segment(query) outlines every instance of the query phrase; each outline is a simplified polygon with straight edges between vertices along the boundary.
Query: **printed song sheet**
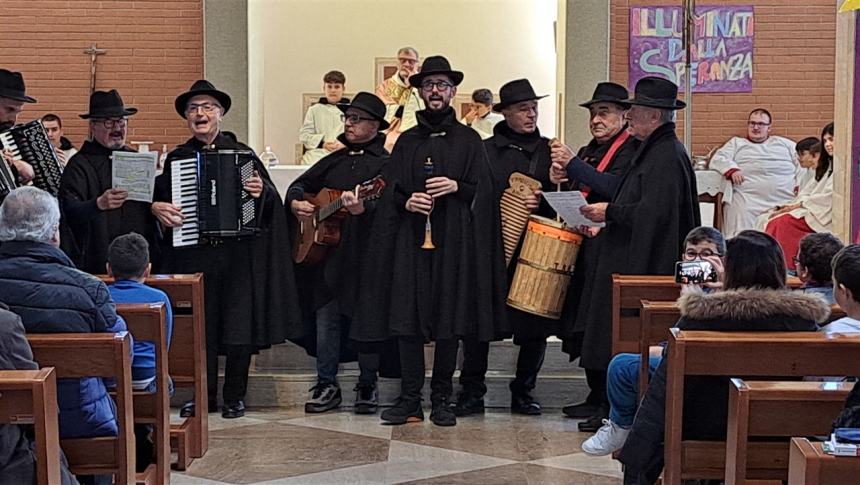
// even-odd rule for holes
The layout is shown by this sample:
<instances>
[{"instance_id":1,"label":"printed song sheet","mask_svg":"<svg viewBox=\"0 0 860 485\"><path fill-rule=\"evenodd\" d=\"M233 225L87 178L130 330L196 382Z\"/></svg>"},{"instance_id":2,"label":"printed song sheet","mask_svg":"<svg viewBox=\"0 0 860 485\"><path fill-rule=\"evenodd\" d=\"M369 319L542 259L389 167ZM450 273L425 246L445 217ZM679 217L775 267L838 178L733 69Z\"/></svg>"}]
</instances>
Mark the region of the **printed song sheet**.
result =
<instances>
[{"instance_id":1,"label":"printed song sheet","mask_svg":"<svg viewBox=\"0 0 860 485\"><path fill-rule=\"evenodd\" d=\"M574 228L582 226L597 227L604 227L606 223L601 223L593 222L583 216L580 212L580 208L588 203L580 191L565 191L563 192L544 192L543 195L551 206L568 226Z\"/></svg>"},{"instance_id":2,"label":"printed song sheet","mask_svg":"<svg viewBox=\"0 0 860 485\"><path fill-rule=\"evenodd\" d=\"M112 155L112 188L126 190L128 194L127 200L132 200L151 203L153 199L154 183L156 174L157 152L148 152L144 153L115 151Z\"/></svg>"}]
</instances>

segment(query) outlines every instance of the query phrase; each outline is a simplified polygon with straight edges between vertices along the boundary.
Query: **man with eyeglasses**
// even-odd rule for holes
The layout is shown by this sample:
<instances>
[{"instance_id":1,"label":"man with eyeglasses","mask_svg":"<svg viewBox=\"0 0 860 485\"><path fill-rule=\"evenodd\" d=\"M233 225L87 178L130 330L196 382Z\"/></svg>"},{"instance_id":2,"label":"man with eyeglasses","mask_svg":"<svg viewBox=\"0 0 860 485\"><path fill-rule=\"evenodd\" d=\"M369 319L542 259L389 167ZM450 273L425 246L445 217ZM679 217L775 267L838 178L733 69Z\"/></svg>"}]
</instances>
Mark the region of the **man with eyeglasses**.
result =
<instances>
[{"instance_id":1,"label":"man with eyeglasses","mask_svg":"<svg viewBox=\"0 0 860 485\"><path fill-rule=\"evenodd\" d=\"M316 356L317 382L310 390L311 395L305 406L305 413L318 413L337 408L343 399L336 378L343 346L348 336L351 315L358 289L357 276L371 235L375 204L358 199L354 191L357 186L378 176L390 157L384 147L385 135L380 132L389 126L384 118L386 110L382 101L375 95L360 91L351 104L337 105L345 124L344 132L336 138L342 147L321 159L291 184L286 197L291 212L290 217L295 226L300 222L310 222L317 207L305 199L305 194L315 194L324 188L342 191L341 199L349 215L341 228L341 243L330 252L323 263L315 265L303 263L296 266L297 279L302 282L299 291L305 317L315 331L310 332L300 342L310 354ZM356 391L354 410L356 414L375 414L378 405L377 376L379 365L379 353L358 351L358 360L360 374ZM355 357L343 355L344 359Z\"/></svg>"},{"instance_id":2,"label":"man with eyeglasses","mask_svg":"<svg viewBox=\"0 0 860 485\"><path fill-rule=\"evenodd\" d=\"M137 113L137 109L125 106L119 93L115 90L105 91L95 91L90 97L89 112L79 116L89 121L90 139L85 141L79 152L70 159L63 173L58 197L63 213L61 247L70 257L78 268L89 273L100 274L105 272L109 244L118 236L133 232L143 235L150 244L151 258L157 261L157 255L154 250L156 228L155 219L151 213L149 203L127 200L127 190L112 188L112 153L119 151L135 151L126 144L128 129L128 117Z\"/></svg>"},{"instance_id":3,"label":"man with eyeglasses","mask_svg":"<svg viewBox=\"0 0 860 485\"><path fill-rule=\"evenodd\" d=\"M725 202L723 229L726 237L733 237L739 232L746 229L756 229L756 218L774 207L785 205L794 199L795 175L799 169L795 156L795 142L783 137L771 136L772 116L765 108L755 108L748 117L746 138L734 137L712 155L710 168L723 174L733 185L731 198Z\"/></svg>"},{"instance_id":4,"label":"man with eyeglasses","mask_svg":"<svg viewBox=\"0 0 860 485\"><path fill-rule=\"evenodd\" d=\"M398 69L392 76L386 79L377 86L376 95L387 105L386 120L391 125L387 130L386 149L391 151L399 135L417 124L415 113L420 110L424 109L423 101L414 87L410 85L409 78L420 71L420 60L417 50L411 47L404 47L398 50L397 57Z\"/></svg>"},{"instance_id":5,"label":"man with eyeglasses","mask_svg":"<svg viewBox=\"0 0 860 485\"><path fill-rule=\"evenodd\" d=\"M438 426L454 426L457 420L450 406L459 339L468 338L489 342L504 330L504 259L497 256L501 250L497 206L490 169L480 135L459 122L450 104L463 77L462 72L452 70L447 59L439 55L427 58L421 73L409 77L410 84L418 89L427 108L416 113L418 125L400 135L384 174L389 185L377 211L367 267L361 271L363 293L356 311L353 338L361 342L380 342L392 337L398 340L402 373L401 394L395 406L382 413L382 420L392 425L424 420L420 394L424 383L424 343L435 340L435 353L431 386L431 421ZM431 239L433 250L421 242Z\"/></svg>"}]
</instances>

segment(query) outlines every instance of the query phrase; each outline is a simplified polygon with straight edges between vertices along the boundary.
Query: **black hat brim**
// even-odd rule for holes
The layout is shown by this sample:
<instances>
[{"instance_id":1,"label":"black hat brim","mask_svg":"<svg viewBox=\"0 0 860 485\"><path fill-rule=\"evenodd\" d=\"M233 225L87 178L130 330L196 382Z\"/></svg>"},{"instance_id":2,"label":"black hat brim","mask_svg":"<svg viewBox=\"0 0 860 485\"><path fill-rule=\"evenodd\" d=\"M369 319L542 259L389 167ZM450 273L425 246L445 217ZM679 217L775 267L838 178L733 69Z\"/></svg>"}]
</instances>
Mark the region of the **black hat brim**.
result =
<instances>
[{"instance_id":1,"label":"black hat brim","mask_svg":"<svg viewBox=\"0 0 860 485\"><path fill-rule=\"evenodd\" d=\"M526 98L497 103L492 106L492 110L495 112L500 112L504 109L510 106L518 103L527 101L538 100L548 97L550 95L541 95L543 96L528 97Z\"/></svg>"},{"instance_id":2,"label":"black hat brim","mask_svg":"<svg viewBox=\"0 0 860 485\"><path fill-rule=\"evenodd\" d=\"M2 97L26 103L36 103L37 101L36 99L26 95L13 94L7 93L9 92L0 91L0 97Z\"/></svg>"},{"instance_id":3,"label":"black hat brim","mask_svg":"<svg viewBox=\"0 0 860 485\"><path fill-rule=\"evenodd\" d=\"M357 109L368 114L380 123L378 130L381 131L389 128L390 124L383 118L381 118L375 114L356 105L348 104L338 104L336 105L339 110L345 114L348 109L351 108Z\"/></svg>"},{"instance_id":4,"label":"black hat brim","mask_svg":"<svg viewBox=\"0 0 860 485\"><path fill-rule=\"evenodd\" d=\"M133 115L139 112L137 108L129 107L131 108L124 108L121 112L111 113L86 113L78 116L83 119L100 118L120 117Z\"/></svg>"},{"instance_id":5,"label":"black hat brim","mask_svg":"<svg viewBox=\"0 0 860 485\"><path fill-rule=\"evenodd\" d=\"M463 73L459 71L447 70L443 71L436 71L420 72L409 77L408 81L411 87L418 88L423 80L427 77L433 75L444 75L449 77L454 85L457 86L461 83L464 77Z\"/></svg>"},{"instance_id":6,"label":"black hat brim","mask_svg":"<svg viewBox=\"0 0 860 485\"><path fill-rule=\"evenodd\" d=\"M661 109L678 110L682 109L686 107L686 103L680 100L674 100L673 104L663 103L659 101L643 100L638 100L635 98L631 98L624 101L631 106L635 105L656 108Z\"/></svg>"},{"instance_id":7,"label":"black hat brim","mask_svg":"<svg viewBox=\"0 0 860 485\"><path fill-rule=\"evenodd\" d=\"M232 103L230 96L226 93L218 90L196 90L183 93L178 96L175 101L175 110L182 118L186 118L185 110L188 100L196 96L207 95L216 99L221 105L224 110L224 114L226 115L230 108Z\"/></svg>"},{"instance_id":8,"label":"black hat brim","mask_svg":"<svg viewBox=\"0 0 860 485\"><path fill-rule=\"evenodd\" d=\"M602 102L611 103L618 105L625 109L630 109L630 103L623 99L617 99L595 98L586 102L578 104L580 107L589 108L594 104Z\"/></svg>"}]
</instances>

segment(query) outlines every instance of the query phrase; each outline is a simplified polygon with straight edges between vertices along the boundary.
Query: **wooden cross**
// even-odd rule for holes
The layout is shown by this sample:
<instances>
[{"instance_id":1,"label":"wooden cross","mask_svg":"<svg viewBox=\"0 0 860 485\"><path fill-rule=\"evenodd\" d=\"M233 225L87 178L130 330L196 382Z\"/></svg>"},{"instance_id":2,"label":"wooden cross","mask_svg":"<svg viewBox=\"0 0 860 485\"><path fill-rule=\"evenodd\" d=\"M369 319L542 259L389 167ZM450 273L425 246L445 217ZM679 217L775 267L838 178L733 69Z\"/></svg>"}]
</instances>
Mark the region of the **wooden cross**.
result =
<instances>
[{"instance_id":1,"label":"wooden cross","mask_svg":"<svg viewBox=\"0 0 860 485\"><path fill-rule=\"evenodd\" d=\"M99 49L94 42L90 47L84 50L83 52L90 55L91 59L90 93L95 92L96 80L96 70L97 56L107 53L105 49Z\"/></svg>"}]
</instances>

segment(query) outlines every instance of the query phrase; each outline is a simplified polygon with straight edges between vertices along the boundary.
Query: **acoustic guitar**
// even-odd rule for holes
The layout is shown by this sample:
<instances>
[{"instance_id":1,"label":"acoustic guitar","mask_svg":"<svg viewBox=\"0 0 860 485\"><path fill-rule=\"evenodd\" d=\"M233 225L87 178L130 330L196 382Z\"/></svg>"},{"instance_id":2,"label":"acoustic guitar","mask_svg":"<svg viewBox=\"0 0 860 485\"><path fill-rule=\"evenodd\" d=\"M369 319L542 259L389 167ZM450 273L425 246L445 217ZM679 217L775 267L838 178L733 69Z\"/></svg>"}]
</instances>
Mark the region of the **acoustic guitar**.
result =
<instances>
[{"instance_id":1,"label":"acoustic guitar","mask_svg":"<svg viewBox=\"0 0 860 485\"><path fill-rule=\"evenodd\" d=\"M304 199L316 207L311 218L299 218L299 229L296 234L293 246L293 258L295 262L307 265L315 265L324 261L330 248L337 246L341 239L341 228L343 222L349 214L341 198L343 191L325 188L316 194L305 194ZM359 185L356 190L356 194L359 199L365 201L376 199L380 196L386 184L380 175Z\"/></svg>"}]
</instances>

